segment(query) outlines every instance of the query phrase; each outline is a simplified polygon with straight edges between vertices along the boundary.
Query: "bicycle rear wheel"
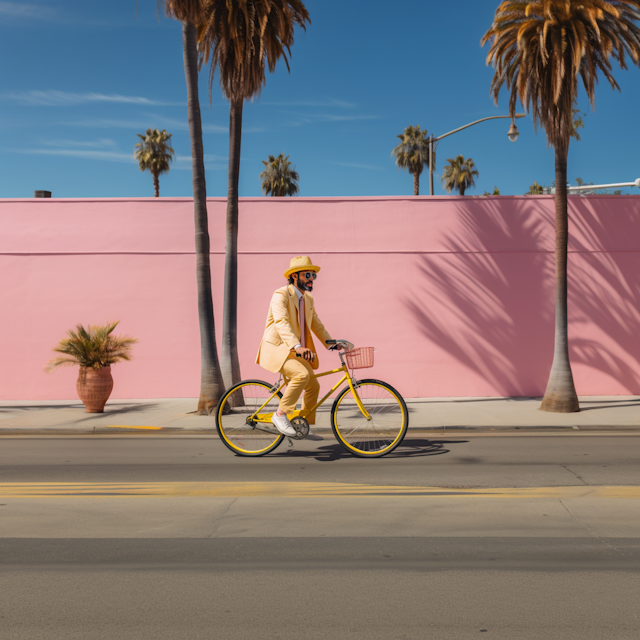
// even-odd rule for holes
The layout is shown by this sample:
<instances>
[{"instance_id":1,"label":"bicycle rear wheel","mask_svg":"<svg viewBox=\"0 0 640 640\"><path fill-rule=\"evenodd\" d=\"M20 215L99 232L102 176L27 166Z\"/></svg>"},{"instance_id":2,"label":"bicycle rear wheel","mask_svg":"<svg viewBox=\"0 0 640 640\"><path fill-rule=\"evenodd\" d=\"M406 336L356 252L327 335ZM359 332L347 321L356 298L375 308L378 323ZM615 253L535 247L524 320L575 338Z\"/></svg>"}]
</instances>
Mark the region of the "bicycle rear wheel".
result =
<instances>
[{"instance_id":1,"label":"bicycle rear wheel","mask_svg":"<svg viewBox=\"0 0 640 640\"><path fill-rule=\"evenodd\" d=\"M351 388L347 387L340 393L333 404L331 416L332 428L335 436L345 449L354 456L371 458L384 456L394 450L402 441L408 428L409 420L407 407L401 395L387 383L372 378L357 382L356 392L371 419L365 418L357 404Z\"/></svg>"},{"instance_id":2,"label":"bicycle rear wheel","mask_svg":"<svg viewBox=\"0 0 640 640\"><path fill-rule=\"evenodd\" d=\"M245 380L235 385L224 394L217 407L215 417L217 431L223 443L236 454L244 456L262 456L274 450L282 441L284 437L271 423L264 423L248 420L258 411L261 416L269 419L271 414L277 410L281 393L276 394L273 398L269 399L273 394L272 387L269 383L258 380Z\"/></svg>"}]
</instances>

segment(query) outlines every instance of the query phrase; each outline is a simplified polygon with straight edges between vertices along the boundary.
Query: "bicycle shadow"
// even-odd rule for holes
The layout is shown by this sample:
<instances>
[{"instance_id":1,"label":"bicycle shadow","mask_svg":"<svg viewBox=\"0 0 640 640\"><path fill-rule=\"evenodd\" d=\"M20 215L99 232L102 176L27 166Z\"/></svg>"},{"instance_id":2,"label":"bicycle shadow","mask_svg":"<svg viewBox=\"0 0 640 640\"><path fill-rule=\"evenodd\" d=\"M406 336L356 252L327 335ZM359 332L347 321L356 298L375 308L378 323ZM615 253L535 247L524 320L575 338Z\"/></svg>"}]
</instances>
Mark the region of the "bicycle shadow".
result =
<instances>
[{"instance_id":1,"label":"bicycle shadow","mask_svg":"<svg viewBox=\"0 0 640 640\"><path fill-rule=\"evenodd\" d=\"M426 438L406 437L400 445L392 452L382 457L386 459L404 459L418 457L425 457L450 453L450 450L443 445L468 443L466 440L433 440ZM307 458L311 457L320 462L331 462L342 459L355 459L339 443L321 446L315 451L307 451L291 449L281 451L272 455L272 457L302 457ZM382 458L372 458L380 461Z\"/></svg>"}]
</instances>

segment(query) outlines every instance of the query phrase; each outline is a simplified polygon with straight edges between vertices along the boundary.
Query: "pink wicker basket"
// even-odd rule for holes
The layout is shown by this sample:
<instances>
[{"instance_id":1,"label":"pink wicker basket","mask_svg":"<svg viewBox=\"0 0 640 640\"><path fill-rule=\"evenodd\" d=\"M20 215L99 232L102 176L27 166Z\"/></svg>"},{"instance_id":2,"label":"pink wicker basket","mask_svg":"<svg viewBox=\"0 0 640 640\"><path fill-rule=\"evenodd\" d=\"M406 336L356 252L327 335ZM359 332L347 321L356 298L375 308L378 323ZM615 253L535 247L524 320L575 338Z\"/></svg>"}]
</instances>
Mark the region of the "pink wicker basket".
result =
<instances>
[{"instance_id":1,"label":"pink wicker basket","mask_svg":"<svg viewBox=\"0 0 640 640\"><path fill-rule=\"evenodd\" d=\"M374 364L374 347L361 347L359 348L355 348L345 351L345 355L348 367L352 369L372 368Z\"/></svg>"}]
</instances>

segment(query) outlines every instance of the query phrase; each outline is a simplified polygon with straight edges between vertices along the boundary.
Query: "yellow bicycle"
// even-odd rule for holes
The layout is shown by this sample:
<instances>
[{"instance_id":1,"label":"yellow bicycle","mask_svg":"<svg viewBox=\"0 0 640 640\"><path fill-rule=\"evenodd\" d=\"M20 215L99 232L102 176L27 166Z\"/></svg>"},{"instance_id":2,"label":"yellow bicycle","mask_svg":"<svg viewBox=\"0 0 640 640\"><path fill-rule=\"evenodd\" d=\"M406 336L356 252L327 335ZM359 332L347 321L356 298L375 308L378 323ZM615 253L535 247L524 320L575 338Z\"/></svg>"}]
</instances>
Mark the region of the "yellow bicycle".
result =
<instances>
[{"instance_id":1,"label":"yellow bicycle","mask_svg":"<svg viewBox=\"0 0 640 640\"><path fill-rule=\"evenodd\" d=\"M407 408L403 398L391 385L376 379L355 380L353 369L373 367L373 347L355 348L353 344L344 340L331 340L332 349L342 346L344 351L338 350L342 367L317 374L316 379L331 374L344 373L342 377L312 410L318 409L344 382L348 383L336 397L331 410L331 426L336 439L351 455L369 458L384 456L394 450L402 441L408 428L409 418ZM234 453L244 456L262 456L272 451L281 444L285 436L279 432L271 422L273 414L277 409L287 379L282 376L274 385L260 380L244 380L230 388L221 399L216 409L216 428L223 443ZM310 411L297 410L288 417L297 433L296 439L304 439L309 433L309 424L306 417Z\"/></svg>"}]
</instances>

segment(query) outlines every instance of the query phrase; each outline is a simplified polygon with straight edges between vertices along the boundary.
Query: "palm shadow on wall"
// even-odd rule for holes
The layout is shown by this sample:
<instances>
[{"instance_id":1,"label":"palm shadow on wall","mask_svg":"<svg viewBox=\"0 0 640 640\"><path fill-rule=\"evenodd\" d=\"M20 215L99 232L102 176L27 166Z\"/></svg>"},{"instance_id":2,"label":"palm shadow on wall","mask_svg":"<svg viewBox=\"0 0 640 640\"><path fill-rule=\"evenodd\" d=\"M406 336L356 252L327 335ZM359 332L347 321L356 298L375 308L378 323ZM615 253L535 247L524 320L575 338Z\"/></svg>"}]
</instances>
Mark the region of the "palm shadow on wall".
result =
<instances>
[{"instance_id":1,"label":"palm shadow on wall","mask_svg":"<svg viewBox=\"0 0 640 640\"><path fill-rule=\"evenodd\" d=\"M458 362L481 376L498 395L540 395L550 366L551 352L531 352L532 343L546 343L553 338L552 258L545 252L544 231L549 220L538 214L534 202L486 200L482 206L475 200L469 201L462 200L456 205L461 226L459 234L444 241L444 252L421 256L415 298L405 301L423 336L455 358ZM505 247L513 247L513 251L505 251Z\"/></svg>"},{"instance_id":2,"label":"palm shadow on wall","mask_svg":"<svg viewBox=\"0 0 640 640\"><path fill-rule=\"evenodd\" d=\"M614 195L596 198L571 197L571 209L578 214L571 217L574 230L571 248L576 252L570 266L569 309L573 323L591 323L615 346L615 353L599 342L575 338L571 339L571 357L573 363L581 363L605 373L618 382L630 394L640 394L640 254L637 240L630 246L628 229L636 229L636 239L640 225L640 213L637 199L618 200ZM617 221L624 217L624 224L611 224L610 221Z\"/></svg>"},{"instance_id":3,"label":"palm shadow on wall","mask_svg":"<svg viewBox=\"0 0 640 640\"><path fill-rule=\"evenodd\" d=\"M463 226L459 237L452 237L444 242L445 253L422 255L415 287L416 297L404 300L423 336L483 378L498 396L541 396L546 386L553 352L554 296L553 207L534 200L501 202L497 200L486 200L481 209L476 201L462 201L456 205ZM570 336L570 356L573 363L581 363L605 373L626 386L630 393L640 393L640 343L637 338L639 327L640 269L622 269L616 253L589 253L583 261L570 259L569 310L571 322L592 322L617 343L616 354L594 340ZM579 202L574 205L580 216L573 215L570 223L591 241L591 246L611 249L619 245L616 233L606 228L597 216ZM595 282L588 269L595 269L599 282ZM626 359L621 357L621 350L626 350Z\"/></svg>"}]
</instances>

